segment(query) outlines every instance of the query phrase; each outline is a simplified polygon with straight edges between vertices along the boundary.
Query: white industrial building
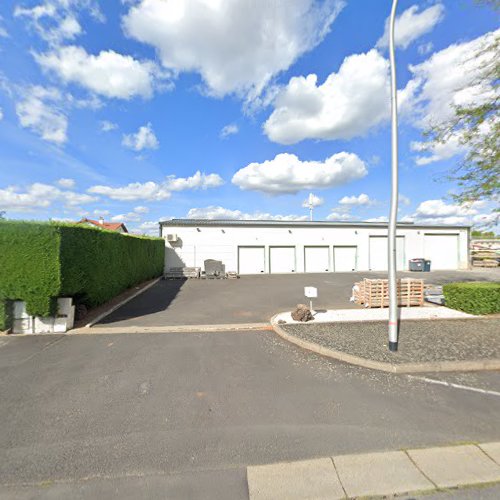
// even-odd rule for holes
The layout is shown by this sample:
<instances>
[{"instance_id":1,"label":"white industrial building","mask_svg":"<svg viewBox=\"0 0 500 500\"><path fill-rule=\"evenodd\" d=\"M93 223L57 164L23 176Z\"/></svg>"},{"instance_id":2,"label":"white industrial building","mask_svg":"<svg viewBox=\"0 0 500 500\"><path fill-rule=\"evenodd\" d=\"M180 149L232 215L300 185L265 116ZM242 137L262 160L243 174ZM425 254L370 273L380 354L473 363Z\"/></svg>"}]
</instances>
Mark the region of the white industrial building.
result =
<instances>
[{"instance_id":1,"label":"white industrial building","mask_svg":"<svg viewBox=\"0 0 500 500\"><path fill-rule=\"evenodd\" d=\"M241 274L345 272L352 271L383 271L387 269L387 223L354 222L211 220L174 219L160 223L160 233L166 244L165 270L181 267L203 267L206 259L222 260L226 267L226 271L235 271ZM408 270L408 259L423 258L430 260L432 270L453 270L469 268L469 226L435 226L400 223L397 230L397 264L399 270Z\"/></svg>"}]
</instances>

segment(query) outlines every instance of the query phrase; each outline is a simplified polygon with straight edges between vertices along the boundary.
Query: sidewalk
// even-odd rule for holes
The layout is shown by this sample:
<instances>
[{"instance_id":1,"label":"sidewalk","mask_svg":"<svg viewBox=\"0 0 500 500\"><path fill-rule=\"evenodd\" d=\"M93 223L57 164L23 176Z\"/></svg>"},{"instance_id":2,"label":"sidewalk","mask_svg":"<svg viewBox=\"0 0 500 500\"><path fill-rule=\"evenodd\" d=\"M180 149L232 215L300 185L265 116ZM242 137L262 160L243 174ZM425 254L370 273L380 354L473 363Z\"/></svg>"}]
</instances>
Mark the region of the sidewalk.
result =
<instances>
[{"instance_id":1,"label":"sidewalk","mask_svg":"<svg viewBox=\"0 0 500 500\"><path fill-rule=\"evenodd\" d=\"M500 318L487 318L408 320L402 321L400 325L399 349L396 353L388 351L387 322L383 321L316 323L312 321L307 323L279 324L273 320L273 326L276 332L288 341L319 354L360 366L385 371L399 373L413 373L433 371L465 371L495 369L500 369Z\"/></svg>"},{"instance_id":2,"label":"sidewalk","mask_svg":"<svg viewBox=\"0 0 500 500\"><path fill-rule=\"evenodd\" d=\"M327 500L415 493L429 493L465 486L500 482L500 442L492 443L461 445L455 446L336 456L296 462L254 466L247 467L247 477L250 500Z\"/></svg>"}]
</instances>

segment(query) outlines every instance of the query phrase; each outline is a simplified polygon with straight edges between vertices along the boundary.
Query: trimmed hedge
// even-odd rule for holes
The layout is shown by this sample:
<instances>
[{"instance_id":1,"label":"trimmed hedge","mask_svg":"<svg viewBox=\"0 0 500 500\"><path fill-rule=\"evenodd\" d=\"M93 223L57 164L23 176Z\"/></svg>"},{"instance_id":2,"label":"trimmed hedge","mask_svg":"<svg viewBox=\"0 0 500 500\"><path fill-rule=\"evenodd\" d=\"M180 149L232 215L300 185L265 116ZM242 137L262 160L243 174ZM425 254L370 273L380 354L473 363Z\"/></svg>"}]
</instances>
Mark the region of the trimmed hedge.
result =
<instances>
[{"instance_id":1,"label":"trimmed hedge","mask_svg":"<svg viewBox=\"0 0 500 500\"><path fill-rule=\"evenodd\" d=\"M143 281L159 276L163 273L165 245L163 239L128 235L86 226L72 224L16 221L0 221L0 331L9 327L8 302L12 300L25 300L30 315L49 316L55 314L55 297L70 296L89 307L94 307L112 298L124 290Z\"/></svg>"},{"instance_id":2,"label":"trimmed hedge","mask_svg":"<svg viewBox=\"0 0 500 500\"><path fill-rule=\"evenodd\" d=\"M161 239L135 236L81 226L69 225L59 227L61 238L60 254L61 272L61 296L73 296L89 307L94 307L110 299L126 289L143 281L157 277L163 273L164 265L165 242Z\"/></svg>"},{"instance_id":3,"label":"trimmed hedge","mask_svg":"<svg viewBox=\"0 0 500 500\"><path fill-rule=\"evenodd\" d=\"M471 314L480 315L498 313L500 312L500 282L460 282L447 284L443 286L443 291L446 306L455 309L463 311Z\"/></svg>"}]
</instances>

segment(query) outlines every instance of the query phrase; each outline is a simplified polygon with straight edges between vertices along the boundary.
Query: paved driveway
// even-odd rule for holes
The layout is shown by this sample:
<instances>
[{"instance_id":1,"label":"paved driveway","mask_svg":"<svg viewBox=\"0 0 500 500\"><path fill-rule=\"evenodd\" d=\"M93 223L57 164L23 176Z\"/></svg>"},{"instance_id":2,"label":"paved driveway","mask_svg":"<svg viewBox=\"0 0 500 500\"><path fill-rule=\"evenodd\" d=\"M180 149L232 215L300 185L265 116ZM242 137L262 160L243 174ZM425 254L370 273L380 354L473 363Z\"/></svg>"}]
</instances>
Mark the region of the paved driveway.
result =
<instances>
[{"instance_id":1,"label":"paved driveway","mask_svg":"<svg viewBox=\"0 0 500 500\"><path fill-rule=\"evenodd\" d=\"M308 353L280 339L271 331L243 333L119 334L7 337L0 338L0 498L159 498L237 500L248 499L245 478L246 465L372 451L476 441L500 441L500 397L424 383L401 375L376 372L339 363ZM500 391L500 372L456 375L451 380L460 384Z\"/></svg>"},{"instance_id":2,"label":"paved driveway","mask_svg":"<svg viewBox=\"0 0 500 500\"><path fill-rule=\"evenodd\" d=\"M157 327L173 325L199 325L267 322L274 314L291 309L298 303L304 302L303 290L305 286L316 286L319 291L319 298L314 301L314 308L339 309L359 307L349 302L353 283L365 277L386 277L386 273L358 272L348 273L244 276L237 280L163 280L104 319L100 324L112 327ZM401 276L422 277L427 283L440 284L452 281L483 280L500 280L500 270L480 270L458 272L450 271L423 273L400 273Z\"/></svg>"}]
</instances>

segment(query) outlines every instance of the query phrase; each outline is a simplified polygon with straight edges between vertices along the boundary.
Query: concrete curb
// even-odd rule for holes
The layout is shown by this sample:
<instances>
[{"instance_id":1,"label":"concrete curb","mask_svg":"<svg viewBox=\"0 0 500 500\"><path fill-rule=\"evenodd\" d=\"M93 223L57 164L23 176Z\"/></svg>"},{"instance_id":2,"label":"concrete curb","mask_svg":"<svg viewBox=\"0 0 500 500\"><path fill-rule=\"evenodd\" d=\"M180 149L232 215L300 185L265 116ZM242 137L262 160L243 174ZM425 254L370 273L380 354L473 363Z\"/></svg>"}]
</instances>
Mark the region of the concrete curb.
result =
<instances>
[{"instance_id":1,"label":"concrete curb","mask_svg":"<svg viewBox=\"0 0 500 500\"><path fill-rule=\"evenodd\" d=\"M135 333L212 333L233 331L238 333L250 331L265 330L273 330L272 326L268 323L241 323L239 324L226 324L204 325L176 325L156 327L142 327L138 326L122 327L97 327L87 328L87 327L76 329L71 331L70 335L79 334L89 335L98 334L112 334Z\"/></svg>"},{"instance_id":2,"label":"concrete curb","mask_svg":"<svg viewBox=\"0 0 500 500\"><path fill-rule=\"evenodd\" d=\"M402 374L433 372L474 371L479 371L500 370L500 359L475 360L459 361L447 361L412 363L404 363L396 364L377 361L334 350L309 341L298 338L285 332L275 321L276 315L271 320L271 324L275 332L284 339L300 347L320 355L358 366L385 372Z\"/></svg>"},{"instance_id":3,"label":"concrete curb","mask_svg":"<svg viewBox=\"0 0 500 500\"><path fill-rule=\"evenodd\" d=\"M162 278L161 276L150 283L146 286L112 307L99 315L90 322L86 324L84 328L89 328L100 321L107 316L125 304L144 292L160 281Z\"/></svg>"},{"instance_id":4,"label":"concrete curb","mask_svg":"<svg viewBox=\"0 0 500 500\"><path fill-rule=\"evenodd\" d=\"M451 489L500 484L500 442L485 443L457 444L444 446L342 455L298 461L247 466L247 481L250 500L310 500L318 498L345 499L350 498L385 498L389 496L439 492Z\"/></svg>"}]
</instances>

